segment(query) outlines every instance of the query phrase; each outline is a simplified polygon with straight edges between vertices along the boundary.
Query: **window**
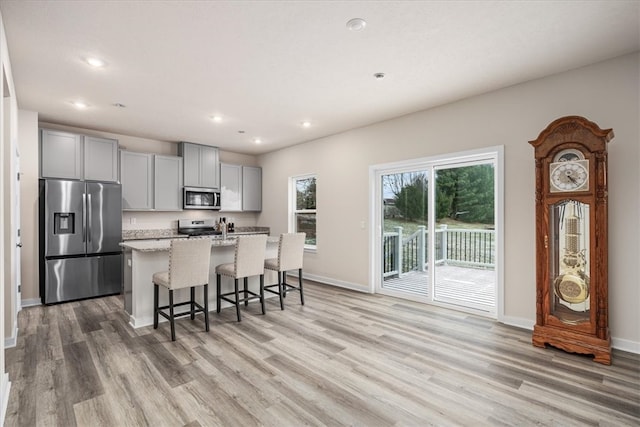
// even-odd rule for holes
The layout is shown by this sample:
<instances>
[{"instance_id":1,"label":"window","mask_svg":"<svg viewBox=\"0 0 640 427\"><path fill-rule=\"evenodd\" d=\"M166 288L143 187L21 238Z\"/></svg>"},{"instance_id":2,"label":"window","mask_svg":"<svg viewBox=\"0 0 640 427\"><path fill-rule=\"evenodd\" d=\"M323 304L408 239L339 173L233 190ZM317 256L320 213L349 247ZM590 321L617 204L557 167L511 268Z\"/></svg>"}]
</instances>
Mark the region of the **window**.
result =
<instances>
[{"instance_id":1,"label":"window","mask_svg":"<svg viewBox=\"0 0 640 427\"><path fill-rule=\"evenodd\" d=\"M293 232L302 232L306 233L305 248L310 249L316 249L316 175L306 175L304 176L292 177L290 180L290 213L290 225L289 229Z\"/></svg>"}]
</instances>

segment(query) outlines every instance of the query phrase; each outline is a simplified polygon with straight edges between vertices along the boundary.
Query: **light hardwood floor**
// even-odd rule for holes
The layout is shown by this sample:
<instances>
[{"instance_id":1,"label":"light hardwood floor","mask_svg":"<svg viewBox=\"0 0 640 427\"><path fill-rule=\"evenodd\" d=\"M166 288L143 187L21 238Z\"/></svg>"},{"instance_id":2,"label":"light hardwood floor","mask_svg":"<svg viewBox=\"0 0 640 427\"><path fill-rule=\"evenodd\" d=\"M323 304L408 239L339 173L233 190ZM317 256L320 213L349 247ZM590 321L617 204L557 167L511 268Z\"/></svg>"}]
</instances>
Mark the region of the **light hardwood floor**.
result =
<instances>
[{"instance_id":1,"label":"light hardwood floor","mask_svg":"<svg viewBox=\"0 0 640 427\"><path fill-rule=\"evenodd\" d=\"M194 321L185 318L178 321L176 342L171 342L167 322L154 331L151 327L134 330L128 326L120 297L110 297L45 307L24 308L19 315L19 335L16 348L6 350L6 363L12 385L5 426L293 426L311 425L402 426L446 425L451 426L511 425L604 426L640 425L640 356L614 350L612 367L594 363L590 357L565 353L555 349L541 349L531 346L531 332L502 325L486 319L384 296L364 294L306 282L305 306L300 306L298 294L289 294L284 312L272 298L263 317L257 303L244 308L242 323L236 323L234 308L211 314L211 331L205 334L201 315Z\"/></svg>"}]
</instances>

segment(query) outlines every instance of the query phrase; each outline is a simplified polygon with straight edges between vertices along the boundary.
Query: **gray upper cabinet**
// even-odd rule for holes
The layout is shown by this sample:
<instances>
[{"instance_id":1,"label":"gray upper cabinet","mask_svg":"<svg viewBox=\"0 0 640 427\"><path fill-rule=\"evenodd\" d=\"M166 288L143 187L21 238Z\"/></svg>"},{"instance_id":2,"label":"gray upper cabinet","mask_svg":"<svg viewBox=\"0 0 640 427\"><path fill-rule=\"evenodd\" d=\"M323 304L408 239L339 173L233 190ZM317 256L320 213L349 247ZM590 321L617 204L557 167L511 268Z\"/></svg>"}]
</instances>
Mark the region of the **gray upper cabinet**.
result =
<instances>
[{"instance_id":1,"label":"gray upper cabinet","mask_svg":"<svg viewBox=\"0 0 640 427\"><path fill-rule=\"evenodd\" d=\"M234 211L262 211L262 179L261 168L221 163L220 168L221 202L221 211L233 212Z\"/></svg>"},{"instance_id":2,"label":"gray upper cabinet","mask_svg":"<svg viewBox=\"0 0 640 427\"><path fill-rule=\"evenodd\" d=\"M183 157L124 151L120 153L120 164L123 204L123 210L140 211L148 210L165 211L177 211L182 210Z\"/></svg>"},{"instance_id":3,"label":"gray upper cabinet","mask_svg":"<svg viewBox=\"0 0 640 427\"><path fill-rule=\"evenodd\" d=\"M118 140L85 136L84 139L84 180L107 181L118 182Z\"/></svg>"},{"instance_id":4,"label":"gray upper cabinet","mask_svg":"<svg viewBox=\"0 0 640 427\"><path fill-rule=\"evenodd\" d=\"M150 210L154 208L153 169L153 154L124 151L120 151L120 179L122 186L122 202L123 210Z\"/></svg>"},{"instance_id":5,"label":"gray upper cabinet","mask_svg":"<svg viewBox=\"0 0 640 427\"><path fill-rule=\"evenodd\" d=\"M242 211L242 166L230 164L220 163L220 183L221 211Z\"/></svg>"},{"instance_id":6,"label":"gray upper cabinet","mask_svg":"<svg viewBox=\"0 0 640 427\"><path fill-rule=\"evenodd\" d=\"M242 166L242 211L262 211L262 170L258 167L254 167Z\"/></svg>"},{"instance_id":7,"label":"gray upper cabinet","mask_svg":"<svg viewBox=\"0 0 640 427\"><path fill-rule=\"evenodd\" d=\"M170 211L173 210L182 210L182 201L183 171L183 158L175 156L154 155L154 205L156 210Z\"/></svg>"},{"instance_id":8,"label":"gray upper cabinet","mask_svg":"<svg viewBox=\"0 0 640 427\"><path fill-rule=\"evenodd\" d=\"M218 189L220 187L219 178L219 158L218 149L215 147L185 142L181 142L179 146L179 155L183 157L184 161L183 167L184 171L184 186L191 187L198 187Z\"/></svg>"},{"instance_id":9,"label":"gray upper cabinet","mask_svg":"<svg viewBox=\"0 0 640 427\"><path fill-rule=\"evenodd\" d=\"M41 129L40 142L41 174L42 178L53 178L87 180L118 182L118 141L111 139L85 136L68 132L46 129Z\"/></svg>"},{"instance_id":10,"label":"gray upper cabinet","mask_svg":"<svg viewBox=\"0 0 640 427\"><path fill-rule=\"evenodd\" d=\"M41 174L42 178L82 179L83 175L82 160L82 136L66 132L52 130L42 129L40 142Z\"/></svg>"}]
</instances>

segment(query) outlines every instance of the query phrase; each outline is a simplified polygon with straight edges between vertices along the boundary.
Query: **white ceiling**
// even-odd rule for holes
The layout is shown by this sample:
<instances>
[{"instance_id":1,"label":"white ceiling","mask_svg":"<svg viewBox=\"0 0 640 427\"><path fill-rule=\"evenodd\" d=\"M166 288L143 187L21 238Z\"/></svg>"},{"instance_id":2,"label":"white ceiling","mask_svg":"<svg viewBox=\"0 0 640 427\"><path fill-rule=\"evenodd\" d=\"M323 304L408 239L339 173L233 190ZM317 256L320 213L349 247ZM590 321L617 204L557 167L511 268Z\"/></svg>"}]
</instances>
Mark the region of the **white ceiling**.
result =
<instances>
[{"instance_id":1,"label":"white ceiling","mask_svg":"<svg viewBox=\"0 0 640 427\"><path fill-rule=\"evenodd\" d=\"M19 108L39 112L39 120L166 141L189 141L213 145L235 152L257 154L306 141L640 50L639 1L212 1L48 1L0 0ZM367 27L362 32L349 32L345 22L356 17L366 19ZM90 55L102 56L108 66L93 70L82 59ZM70 102L83 99L90 107L79 111ZM215 124L209 117L218 113L224 121ZM305 130L299 124L308 119L313 125ZM387 73L381 81L372 76L377 72ZM252 141L257 136L264 141L258 145Z\"/></svg>"}]
</instances>

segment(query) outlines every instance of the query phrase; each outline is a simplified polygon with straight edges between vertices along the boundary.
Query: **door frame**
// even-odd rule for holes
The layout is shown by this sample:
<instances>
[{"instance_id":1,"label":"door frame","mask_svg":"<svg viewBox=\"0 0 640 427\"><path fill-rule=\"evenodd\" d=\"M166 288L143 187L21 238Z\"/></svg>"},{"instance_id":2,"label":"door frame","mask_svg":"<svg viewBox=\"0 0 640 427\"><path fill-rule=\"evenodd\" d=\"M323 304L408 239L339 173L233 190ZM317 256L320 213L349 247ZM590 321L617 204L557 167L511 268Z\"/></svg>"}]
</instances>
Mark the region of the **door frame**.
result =
<instances>
[{"instance_id":1,"label":"door frame","mask_svg":"<svg viewBox=\"0 0 640 427\"><path fill-rule=\"evenodd\" d=\"M369 166L369 292L378 293L382 286L382 247L381 240L383 223L382 210L382 175L390 173L413 170L430 170L429 193L433 196L432 170L434 166L470 162L492 158L495 162L495 186L494 190L496 245L496 313L490 313L431 300L424 298L415 300L434 305L494 318L501 322L504 317L504 170L504 146L494 146L485 148L393 162ZM430 230L434 227L433 220L430 212L429 225Z\"/></svg>"}]
</instances>

